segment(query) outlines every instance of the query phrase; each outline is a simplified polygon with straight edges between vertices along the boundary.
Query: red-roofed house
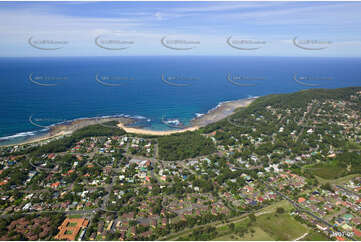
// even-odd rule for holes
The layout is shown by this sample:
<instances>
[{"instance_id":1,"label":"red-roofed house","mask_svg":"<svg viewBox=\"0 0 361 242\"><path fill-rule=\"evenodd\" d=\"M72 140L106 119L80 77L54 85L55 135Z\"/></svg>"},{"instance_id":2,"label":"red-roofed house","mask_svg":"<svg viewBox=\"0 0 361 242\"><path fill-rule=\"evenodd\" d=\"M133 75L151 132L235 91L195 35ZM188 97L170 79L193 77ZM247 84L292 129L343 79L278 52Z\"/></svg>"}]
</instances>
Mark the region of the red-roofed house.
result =
<instances>
[{"instance_id":1,"label":"red-roofed house","mask_svg":"<svg viewBox=\"0 0 361 242\"><path fill-rule=\"evenodd\" d=\"M302 203L306 201L306 199L302 197L301 197L299 198L298 199L298 203Z\"/></svg>"},{"instance_id":2,"label":"red-roofed house","mask_svg":"<svg viewBox=\"0 0 361 242\"><path fill-rule=\"evenodd\" d=\"M74 172L74 170L70 170L64 175L69 175Z\"/></svg>"},{"instance_id":3,"label":"red-roofed house","mask_svg":"<svg viewBox=\"0 0 361 242\"><path fill-rule=\"evenodd\" d=\"M48 159L54 159L55 158L55 154L52 153L48 155Z\"/></svg>"},{"instance_id":4,"label":"red-roofed house","mask_svg":"<svg viewBox=\"0 0 361 242\"><path fill-rule=\"evenodd\" d=\"M60 184L60 182L56 182L52 184L51 185L52 188L57 188Z\"/></svg>"},{"instance_id":5,"label":"red-roofed house","mask_svg":"<svg viewBox=\"0 0 361 242\"><path fill-rule=\"evenodd\" d=\"M361 237L361 231L355 228L353 228L353 232L356 237Z\"/></svg>"}]
</instances>

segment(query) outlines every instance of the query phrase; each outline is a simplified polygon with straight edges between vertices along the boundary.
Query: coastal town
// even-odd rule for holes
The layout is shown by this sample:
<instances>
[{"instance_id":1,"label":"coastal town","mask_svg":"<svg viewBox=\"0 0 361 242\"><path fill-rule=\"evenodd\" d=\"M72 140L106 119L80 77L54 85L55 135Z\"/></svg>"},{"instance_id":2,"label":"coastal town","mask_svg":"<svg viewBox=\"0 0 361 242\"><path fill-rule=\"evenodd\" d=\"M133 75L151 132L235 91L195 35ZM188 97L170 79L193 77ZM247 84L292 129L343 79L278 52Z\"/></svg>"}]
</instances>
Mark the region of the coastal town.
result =
<instances>
[{"instance_id":1,"label":"coastal town","mask_svg":"<svg viewBox=\"0 0 361 242\"><path fill-rule=\"evenodd\" d=\"M361 88L346 89L342 96L333 98L326 95L322 99L312 92L306 97L299 93L277 99L259 98L246 107L239 109L232 115L194 131L163 136L144 135L125 132L116 125L98 123L78 130L70 137L58 137L25 144L0 147L0 240L215 240L361 240L361 125Z\"/></svg>"}]
</instances>

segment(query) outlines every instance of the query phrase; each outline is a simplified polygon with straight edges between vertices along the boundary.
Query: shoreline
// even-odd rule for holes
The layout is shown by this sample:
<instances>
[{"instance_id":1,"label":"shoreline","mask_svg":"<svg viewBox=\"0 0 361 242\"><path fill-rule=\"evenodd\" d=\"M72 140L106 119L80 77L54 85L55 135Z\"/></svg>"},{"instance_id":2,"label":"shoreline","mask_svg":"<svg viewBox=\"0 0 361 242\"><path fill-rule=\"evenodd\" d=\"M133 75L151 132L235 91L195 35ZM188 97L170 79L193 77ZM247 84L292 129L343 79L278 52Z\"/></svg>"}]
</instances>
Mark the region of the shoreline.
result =
<instances>
[{"instance_id":1,"label":"shoreline","mask_svg":"<svg viewBox=\"0 0 361 242\"><path fill-rule=\"evenodd\" d=\"M115 121L122 122L126 124L130 124L135 122L135 118L126 117L117 115L112 117L106 116L102 117L84 118L79 118L51 125L46 128L50 130L46 134L38 136L34 135L34 137L30 137L26 140L11 144L7 144L1 145L0 143L0 147L6 147L23 145L41 142L56 138L60 136L70 135L77 130L85 127L91 125L101 124L106 122Z\"/></svg>"},{"instance_id":2,"label":"shoreline","mask_svg":"<svg viewBox=\"0 0 361 242\"><path fill-rule=\"evenodd\" d=\"M118 126L118 127L123 129L128 133L144 135L150 135L161 136L168 135L176 133L180 133L190 131L194 131L199 129L201 127L197 126L193 126L175 130L162 131L145 129L139 128L126 127L124 124L120 123L116 125Z\"/></svg>"},{"instance_id":3,"label":"shoreline","mask_svg":"<svg viewBox=\"0 0 361 242\"><path fill-rule=\"evenodd\" d=\"M248 98L222 102L215 107L211 109L206 113L194 118L190 122L191 124L181 129L164 131L160 131L138 128L126 127L126 125L120 123L116 126L123 129L128 133L138 134L143 135L153 135L162 136L185 132L190 131L194 131L209 124L219 121L233 114L237 108L247 107L251 103L259 97L251 97L253 98Z\"/></svg>"},{"instance_id":4,"label":"shoreline","mask_svg":"<svg viewBox=\"0 0 361 242\"><path fill-rule=\"evenodd\" d=\"M6 147L23 145L41 142L56 138L60 136L70 135L75 131L81 128L91 125L100 124L111 121L118 121L117 127L124 129L128 133L143 135L150 135L161 136L190 131L194 131L209 124L219 121L233 114L235 110L242 107L246 107L258 97L253 97L251 98L247 98L229 101L225 101L220 103L215 107L211 109L205 114L199 115L191 120L189 125L181 129L161 131L126 126L137 121L136 117L131 117L127 115L106 116L90 118L80 118L48 126L49 132L44 135L34 137L17 143L0 145L0 147Z\"/></svg>"},{"instance_id":5,"label":"shoreline","mask_svg":"<svg viewBox=\"0 0 361 242\"><path fill-rule=\"evenodd\" d=\"M220 103L215 107L211 109L205 114L195 118L191 120L191 125L203 127L208 125L209 124L217 122L233 114L236 110L236 109L245 107L249 106L252 102L258 98L259 97L251 97L249 98L240 99L229 101L225 101Z\"/></svg>"}]
</instances>

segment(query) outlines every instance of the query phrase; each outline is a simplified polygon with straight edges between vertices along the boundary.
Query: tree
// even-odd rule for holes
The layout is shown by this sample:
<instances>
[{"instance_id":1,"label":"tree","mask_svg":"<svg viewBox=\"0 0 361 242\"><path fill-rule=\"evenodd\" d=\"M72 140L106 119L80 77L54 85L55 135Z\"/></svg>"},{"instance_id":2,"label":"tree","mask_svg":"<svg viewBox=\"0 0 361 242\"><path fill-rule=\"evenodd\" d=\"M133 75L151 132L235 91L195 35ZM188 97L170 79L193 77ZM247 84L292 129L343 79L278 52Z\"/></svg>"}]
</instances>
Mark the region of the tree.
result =
<instances>
[{"instance_id":1,"label":"tree","mask_svg":"<svg viewBox=\"0 0 361 242\"><path fill-rule=\"evenodd\" d=\"M278 207L276 210L277 213L281 214L285 212L285 209L281 207Z\"/></svg>"},{"instance_id":2,"label":"tree","mask_svg":"<svg viewBox=\"0 0 361 242\"><path fill-rule=\"evenodd\" d=\"M230 230L233 232L235 229L235 224L233 223L231 223L228 225Z\"/></svg>"},{"instance_id":3,"label":"tree","mask_svg":"<svg viewBox=\"0 0 361 242\"><path fill-rule=\"evenodd\" d=\"M325 184L321 185L321 189L327 190L331 192L333 192L333 190L329 182L328 182Z\"/></svg>"},{"instance_id":4,"label":"tree","mask_svg":"<svg viewBox=\"0 0 361 242\"><path fill-rule=\"evenodd\" d=\"M255 222L256 220L256 215L255 217L254 213L250 213L252 214L249 214L249 219L252 221L250 222Z\"/></svg>"}]
</instances>

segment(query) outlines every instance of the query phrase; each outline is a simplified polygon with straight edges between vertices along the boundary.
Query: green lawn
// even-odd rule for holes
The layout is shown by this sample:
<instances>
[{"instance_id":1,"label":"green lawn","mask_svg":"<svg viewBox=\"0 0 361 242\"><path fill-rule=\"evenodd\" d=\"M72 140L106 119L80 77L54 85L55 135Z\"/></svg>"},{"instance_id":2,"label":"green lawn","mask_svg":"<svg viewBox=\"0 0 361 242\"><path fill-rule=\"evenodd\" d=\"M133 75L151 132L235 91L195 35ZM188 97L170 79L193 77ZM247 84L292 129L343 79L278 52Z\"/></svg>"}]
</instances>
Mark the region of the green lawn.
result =
<instances>
[{"instance_id":1,"label":"green lawn","mask_svg":"<svg viewBox=\"0 0 361 242\"><path fill-rule=\"evenodd\" d=\"M328 160L312 165L304 170L310 172L316 176L326 179L334 179L346 176L346 175L360 173L361 171L360 161L361 157L357 152L345 152L336 156L338 157L332 160Z\"/></svg>"},{"instance_id":2,"label":"green lawn","mask_svg":"<svg viewBox=\"0 0 361 242\"><path fill-rule=\"evenodd\" d=\"M240 240L245 241L270 241L274 240L272 237L259 227L257 226L253 227L252 226L252 231L253 229L254 233L249 232L244 235L244 236L240 238Z\"/></svg>"},{"instance_id":3,"label":"green lawn","mask_svg":"<svg viewBox=\"0 0 361 242\"><path fill-rule=\"evenodd\" d=\"M261 210L263 211L260 211L263 213L267 212L265 213L272 212L276 212L276 210L278 207L282 207L283 208L287 211L290 211L293 207L290 202L289 202L286 200L281 200L281 201L274 203L268 206Z\"/></svg>"},{"instance_id":4,"label":"green lawn","mask_svg":"<svg viewBox=\"0 0 361 242\"><path fill-rule=\"evenodd\" d=\"M361 175L359 174L353 174L345 176L335 179L326 179L319 177L317 177L318 181L323 184L327 183L328 182L333 184L342 185L342 184L347 182L353 178Z\"/></svg>"},{"instance_id":5,"label":"green lawn","mask_svg":"<svg viewBox=\"0 0 361 242\"><path fill-rule=\"evenodd\" d=\"M235 226L234 232L231 230L229 225L219 224L215 226L218 234L213 240L218 241L241 241L259 241L282 240L292 240L297 238L306 233L309 229L307 226L302 224L289 215L287 211L291 210L292 206L288 201L283 200L269 206L261 210L256 216L256 220L252 225L248 226L250 220L248 216L233 222ZM191 231L186 231L186 232L173 236L168 237L167 240L175 240L181 236L185 236L186 238L190 235ZM278 207L284 208L286 212L281 214L275 213Z\"/></svg>"},{"instance_id":6,"label":"green lawn","mask_svg":"<svg viewBox=\"0 0 361 242\"><path fill-rule=\"evenodd\" d=\"M256 224L260 228L275 240L292 240L302 235L309 230L307 227L296 220L287 213L281 214L272 213L274 214L265 214L257 217Z\"/></svg>"},{"instance_id":7,"label":"green lawn","mask_svg":"<svg viewBox=\"0 0 361 242\"><path fill-rule=\"evenodd\" d=\"M307 236L302 239L302 240L309 241L326 241L330 240L325 234L315 231L311 230Z\"/></svg>"},{"instance_id":8,"label":"green lawn","mask_svg":"<svg viewBox=\"0 0 361 242\"><path fill-rule=\"evenodd\" d=\"M317 165L311 168L307 169L307 171L309 171L316 176L326 179L335 179L348 173L347 172L346 167L333 166L329 165L321 164L317 164Z\"/></svg>"},{"instance_id":9,"label":"green lawn","mask_svg":"<svg viewBox=\"0 0 361 242\"><path fill-rule=\"evenodd\" d=\"M67 217L72 218L81 218L84 216L82 215L76 214L74 215L70 215Z\"/></svg>"},{"instance_id":10,"label":"green lawn","mask_svg":"<svg viewBox=\"0 0 361 242\"><path fill-rule=\"evenodd\" d=\"M70 223L66 226L69 227L74 227L78 224L76 222L74 223Z\"/></svg>"},{"instance_id":11,"label":"green lawn","mask_svg":"<svg viewBox=\"0 0 361 242\"><path fill-rule=\"evenodd\" d=\"M309 230L307 226L302 224L296 220L290 215L286 213L282 214L278 214L274 212L272 213L263 214L256 217L256 222L248 228L247 225L250 221L248 217L244 219L235 224L235 231L242 227L248 230L242 237L238 232L231 232L228 226L221 226L216 229L219 234L218 238L213 239L218 241L222 240L226 240L257 241L285 240L292 240L297 238L301 236Z\"/></svg>"},{"instance_id":12,"label":"green lawn","mask_svg":"<svg viewBox=\"0 0 361 242\"><path fill-rule=\"evenodd\" d=\"M216 241L239 241L240 239L237 235L233 234L229 234L222 236L218 237L215 239L213 240Z\"/></svg>"}]
</instances>

